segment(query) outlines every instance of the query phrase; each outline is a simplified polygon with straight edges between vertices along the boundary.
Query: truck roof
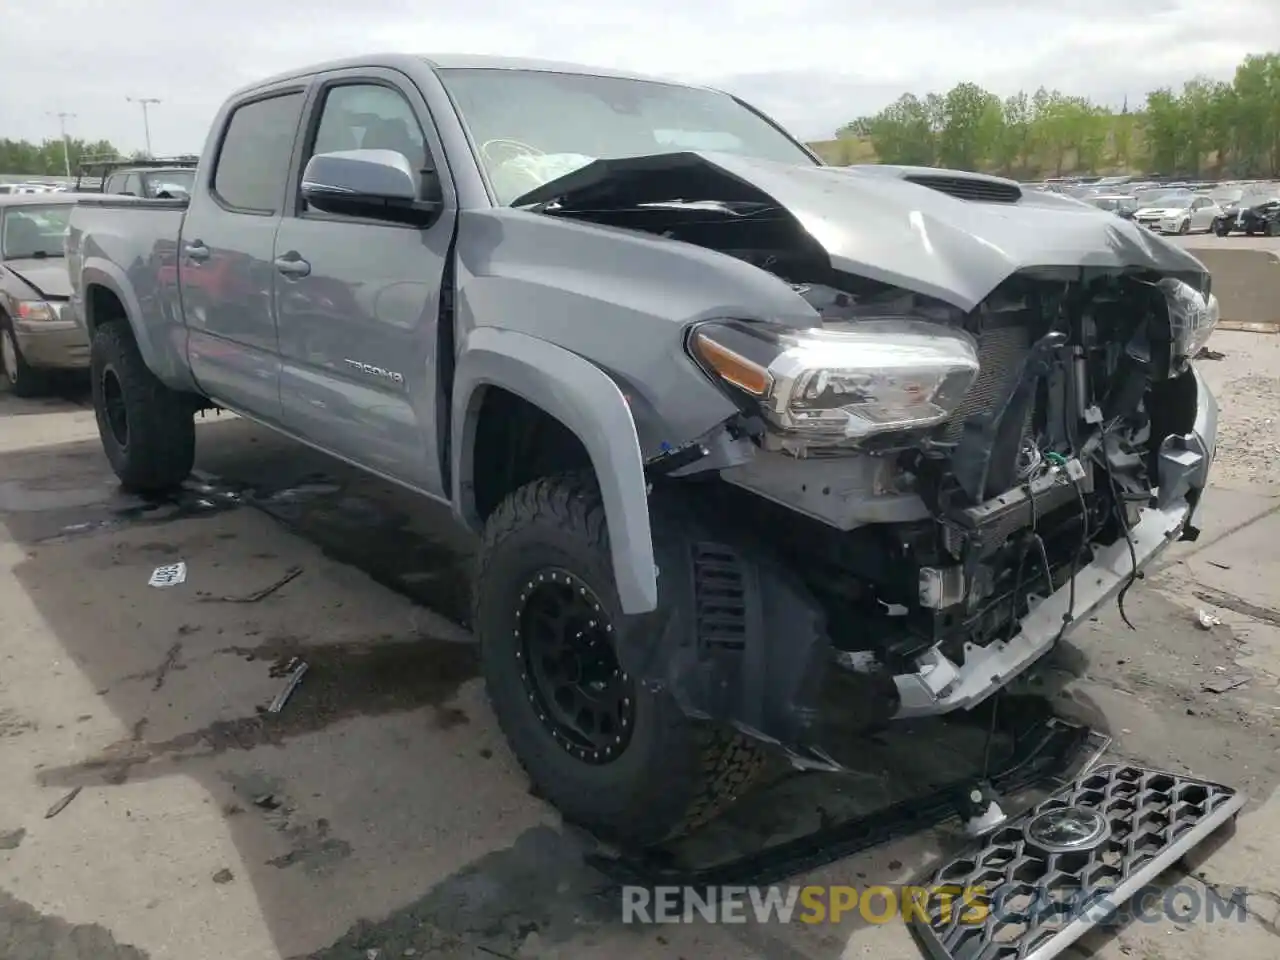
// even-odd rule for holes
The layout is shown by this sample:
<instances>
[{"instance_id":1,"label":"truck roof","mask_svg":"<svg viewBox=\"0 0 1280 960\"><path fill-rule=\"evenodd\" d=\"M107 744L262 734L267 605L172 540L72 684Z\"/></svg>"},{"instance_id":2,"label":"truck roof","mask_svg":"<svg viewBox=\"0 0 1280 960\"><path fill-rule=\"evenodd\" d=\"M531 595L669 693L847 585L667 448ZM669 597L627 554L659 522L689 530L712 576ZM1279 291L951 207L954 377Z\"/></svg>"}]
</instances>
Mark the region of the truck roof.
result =
<instances>
[{"instance_id":1,"label":"truck roof","mask_svg":"<svg viewBox=\"0 0 1280 960\"><path fill-rule=\"evenodd\" d=\"M370 66L387 67L408 72L425 66L431 69L491 69L524 70L575 74L664 83L688 86L677 80L612 69L544 59L449 53L441 54L374 53L313 64L268 77L241 88L232 95L235 99L266 86L320 72Z\"/></svg>"}]
</instances>

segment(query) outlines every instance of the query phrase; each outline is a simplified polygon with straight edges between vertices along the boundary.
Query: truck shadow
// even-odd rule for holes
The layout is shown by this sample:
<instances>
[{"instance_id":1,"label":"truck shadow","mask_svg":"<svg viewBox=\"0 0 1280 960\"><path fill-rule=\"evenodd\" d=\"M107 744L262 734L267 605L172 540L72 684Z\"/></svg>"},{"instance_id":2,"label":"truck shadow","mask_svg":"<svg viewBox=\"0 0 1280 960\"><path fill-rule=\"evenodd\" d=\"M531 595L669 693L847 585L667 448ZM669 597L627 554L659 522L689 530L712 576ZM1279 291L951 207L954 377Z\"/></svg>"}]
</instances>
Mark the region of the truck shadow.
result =
<instances>
[{"instance_id":1,"label":"truck shadow","mask_svg":"<svg viewBox=\"0 0 1280 960\"><path fill-rule=\"evenodd\" d=\"M14 572L55 636L126 735L73 763L30 771L41 786L101 790L178 775L194 779L217 804L240 858L227 875L251 884L280 955L333 959L430 953L516 957L569 948L572 954L798 958L834 956L861 923L669 927L623 925L616 881L595 867L599 847L531 796L482 699L474 646L465 630L470 542L448 522L446 510L238 420L202 426L198 476L178 498L147 503L116 491L94 441L10 454L0 472L0 516L27 556ZM921 722L867 741L864 769L846 776L777 774L719 822L668 854L692 866L724 861L975 774L986 742L981 723ZM822 871L823 883L908 883L959 837L945 832L890 842ZM178 590L156 591L145 583L153 566L186 561L189 581ZM309 671L280 713L263 709L299 660ZM1088 665L1069 645L1057 661L1064 684ZM41 499L34 490L55 475L63 495ZM296 545L267 516L298 534L310 546Z\"/></svg>"}]
</instances>

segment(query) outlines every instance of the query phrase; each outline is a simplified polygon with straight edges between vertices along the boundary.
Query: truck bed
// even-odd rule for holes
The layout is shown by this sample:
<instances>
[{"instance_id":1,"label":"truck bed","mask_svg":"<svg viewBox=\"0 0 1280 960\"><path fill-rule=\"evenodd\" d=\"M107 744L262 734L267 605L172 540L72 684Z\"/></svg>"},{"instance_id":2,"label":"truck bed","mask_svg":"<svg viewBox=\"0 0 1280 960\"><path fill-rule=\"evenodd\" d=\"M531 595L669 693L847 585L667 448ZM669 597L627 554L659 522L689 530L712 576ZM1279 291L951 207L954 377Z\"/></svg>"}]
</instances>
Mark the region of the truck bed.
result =
<instances>
[{"instance_id":1,"label":"truck bed","mask_svg":"<svg viewBox=\"0 0 1280 960\"><path fill-rule=\"evenodd\" d=\"M139 344L162 380L176 378L175 383L185 382L185 360L176 347L182 340L166 335L175 326L183 326L178 288L181 233L188 201L108 195L83 196L72 210L66 242L67 267L72 281L72 303L74 315L86 326L91 312L87 307L83 292L91 283L112 293L120 309L131 310L153 338Z\"/></svg>"}]
</instances>

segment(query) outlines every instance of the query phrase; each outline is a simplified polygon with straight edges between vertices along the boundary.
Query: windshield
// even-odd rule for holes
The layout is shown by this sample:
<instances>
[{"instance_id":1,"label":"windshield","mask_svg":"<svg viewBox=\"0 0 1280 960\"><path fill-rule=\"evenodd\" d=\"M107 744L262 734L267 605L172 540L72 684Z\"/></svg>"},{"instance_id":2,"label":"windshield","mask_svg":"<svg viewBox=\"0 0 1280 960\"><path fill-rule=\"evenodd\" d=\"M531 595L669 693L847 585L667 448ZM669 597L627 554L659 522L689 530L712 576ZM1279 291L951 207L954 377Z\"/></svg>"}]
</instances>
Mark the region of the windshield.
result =
<instances>
[{"instance_id":1,"label":"windshield","mask_svg":"<svg viewBox=\"0 0 1280 960\"><path fill-rule=\"evenodd\" d=\"M1181 208L1189 205L1191 198L1190 193L1162 191L1148 191L1138 195L1136 199L1139 205L1143 207Z\"/></svg>"},{"instance_id":2,"label":"windshield","mask_svg":"<svg viewBox=\"0 0 1280 960\"><path fill-rule=\"evenodd\" d=\"M190 195L194 181L195 170L174 170L148 174L144 178L145 195L150 198L159 198L166 197L174 199L186 198Z\"/></svg>"},{"instance_id":3,"label":"windshield","mask_svg":"<svg viewBox=\"0 0 1280 960\"><path fill-rule=\"evenodd\" d=\"M73 204L43 205L9 206L4 212L3 221L2 252L4 260L63 256L63 245Z\"/></svg>"},{"instance_id":4,"label":"windshield","mask_svg":"<svg viewBox=\"0 0 1280 960\"><path fill-rule=\"evenodd\" d=\"M785 134L725 93L659 82L528 70L450 68L439 71L473 139L482 165L501 204L509 204L520 195L598 159L615 159L687 151L717 151L792 164L815 165L815 160Z\"/></svg>"}]
</instances>

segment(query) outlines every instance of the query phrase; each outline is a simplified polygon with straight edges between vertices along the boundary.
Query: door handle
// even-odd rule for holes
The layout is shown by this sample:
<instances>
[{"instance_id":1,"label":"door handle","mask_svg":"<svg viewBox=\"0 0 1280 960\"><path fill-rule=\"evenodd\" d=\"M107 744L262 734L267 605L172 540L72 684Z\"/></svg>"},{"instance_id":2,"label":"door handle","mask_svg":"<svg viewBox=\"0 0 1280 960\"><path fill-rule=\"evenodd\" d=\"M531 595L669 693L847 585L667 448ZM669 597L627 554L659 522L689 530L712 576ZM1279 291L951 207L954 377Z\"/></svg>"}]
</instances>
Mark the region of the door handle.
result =
<instances>
[{"instance_id":1,"label":"door handle","mask_svg":"<svg viewBox=\"0 0 1280 960\"><path fill-rule=\"evenodd\" d=\"M274 264L277 270L283 275L290 278L302 278L308 276L311 271L310 263L294 252L274 259Z\"/></svg>"},{"instance_id":2,"label":"door handle","mask_svg":"<svg viewBox=\"0 0 1280 960\"><path fill-rule=\"evenodd\" d=\"M184 246L184 254L190 261L201 262L208 260L211 255L211 250L201 240L196 240L188 242Z\"/></svg>"}]
</instances>

